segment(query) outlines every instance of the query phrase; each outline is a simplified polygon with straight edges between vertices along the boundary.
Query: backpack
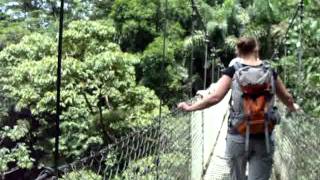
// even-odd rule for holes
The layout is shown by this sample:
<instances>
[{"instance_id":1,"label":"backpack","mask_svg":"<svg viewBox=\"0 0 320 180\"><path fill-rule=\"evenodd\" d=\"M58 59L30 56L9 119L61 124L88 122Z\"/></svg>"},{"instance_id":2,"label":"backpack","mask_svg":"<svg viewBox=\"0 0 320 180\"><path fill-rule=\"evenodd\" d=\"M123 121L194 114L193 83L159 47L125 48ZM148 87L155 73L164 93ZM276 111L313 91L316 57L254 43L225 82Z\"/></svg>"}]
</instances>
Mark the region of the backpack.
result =
<instances>
[{"instance_id":1,"label":"backpack","mask_svg":"<svg viewBox=\"0 0 320 180\"><path fill-rule=\"evenodd\" d=\"M229 126L232 132L236 132L246 137L246 151L249 147L249 136L253 134L265 134L267 150L268 152L270 151L269 144L269 135L273 130L276 124L278 124L280 120L276 107L274 106L275 100L275 81L272 69L269 64L265 61L259 66L245 66L240 63L240 60L236 60L233 65L235 69L235 73L232 82L232 93L230 103L230 111Z\"/></svg>"}]
</instances>

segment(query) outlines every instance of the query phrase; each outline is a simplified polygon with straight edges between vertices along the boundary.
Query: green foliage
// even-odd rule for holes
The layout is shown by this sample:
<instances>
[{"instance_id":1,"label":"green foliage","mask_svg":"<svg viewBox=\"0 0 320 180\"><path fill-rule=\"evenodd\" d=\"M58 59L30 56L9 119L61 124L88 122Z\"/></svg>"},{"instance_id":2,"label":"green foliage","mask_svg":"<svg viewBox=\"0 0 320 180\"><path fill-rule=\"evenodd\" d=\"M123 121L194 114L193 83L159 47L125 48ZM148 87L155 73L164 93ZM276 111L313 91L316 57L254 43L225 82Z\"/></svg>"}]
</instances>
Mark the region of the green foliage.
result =
<instances>
[{"instance_id":1,"label":"green foliage","mask_svg":"<svg viewBox=\"0 0 320 180\"><path fill-rule=\"evenodd\" d=\"M166 12L164 0L112 0L104 1L72 0L65 3L65 25L63 48L61 107L62 105L60 150L64 160L71 161L76 157L81 157L96 149L106 146L129 131L142 129L154 123L153 119L159 112L160 98L165 105L174 106L179 99L185 98L190 60L192 48L194 52L194 76L198 77L195 83L200 84L202 80L199 74L203 74L205 36L199 18L205 23L209 40L209 60L219 59L226 65L234 55L234 47L239 36L255 36L261 41L261 58L269 58L275 46L279 44L280 56L288 55L280 59L277 65L280 75L305 111L319 118L320 112L319 103L320 81L318 52L320 43L319 1L305 0L305 19L300 26L297 20L289 34L285 45L280 43L299 0L225 0L199 0L196 5L202 17L195 17L195 32L191 33L191 2L184 0L168 0L168 8ZM31 0L6 0L0 3L0 85L1 143L0 154L0 172L8 171L8 166L16 165L22 168L31 168L43 163L51 166L51 153L53 146L56 89L57 53L57 35L59 4L52 0L35 1ZM84 170L79 173L70 173L63 178L67 179L101 179L102 177L88 170ZM154 165L151 156L139 160L125 171L123 177L128 178L137 166L144 164ZM301 68L304 72L298 73L296 54L300 46L304 50ZM301 127L311 140L314 136L310 129L315 129L310 123ZM183 159L179 154L168 155L168 160L174 160L179 167L178 159ZM166 45L163 46L163 33L166 17L167 19L167 34ZM25 110L31 111L31 117L21 117L17 115ZM303 43L299 43L299 27L303 29ZM167 107L162 107L163 112L168 112ZM304 164L313 163L308 159ZM39 154L33 158L31 154ZM142 174L142 178L150 178ZM166 57L162 57L165 51ZM174 128L175 124L169 124Z\"/></svg>"},{"instance_id":2,"label":"green foliage","mask_svg":"<svg viewBox=\"0 0 320 180\"><path fill-rule=\"evenodd\" d=\"M142 128L151 124L153 117L158 114L159 101L153 91L136 83L135 66L140 60L134 55L121 52L116 44L112 43L114 32L111 22L83 22L77 21L70 24L65 34L65 41L64 58L62 62L61 107L62 107L60 153L67 158L79 157L94 148L111 143L112 138L119 136L130 130ZM31 134L41 140L35 142L34 146L43 153L38 160L45 163L49 161L44 154L50 154L53 144L54 128L52 122L55 116L55 107L56 99L55 86L57 66L55 54L55 45L54 40L46 35L36 33L25 37L19 44L7 46L0 54L2 67L6 67L2 74L2 91L7 99L11 99L15 106L15 111L21 111L28 108L39 125ZM29 129L28 121L22 123L19 119L11 131L8 125L4 127L4 134L9 137L13 143L22 138L26 138L26 141L33 141L31 136L25 136ZM107 114L119 112L118 118L112 120ZM101 96L107 100L105 105L98 103ZM102 117L98 116L101 111ZM7 119L12 118L7 115Z\"/></svg>"},{"instance_id":3,"label":"green foliage","mask_svg":"<svg viewBox=\"0 0 320 180\"><path fill-rule=\"evenodd\" d=\"M98 113L98 108L96 105L98 101L98 97L102 95L108 98L110 104L105 111L120 110L124 115L125 122L117 122L112 123L106 122L103 124L120 131L123 128L138 128L152 123L151 118L155 115L158 103L154 94L148 89L141 87L135 87L134 66L137 60L131 55L125 54L121 52L106 52L90 57L83 62L72 58L63 59L63 76L61 96L63 112L61 118L61 127L62 131L61 146L61 151L66 155L79 155L89 148L91 144L102 144L101 131L90 131L96 128L96 121L93 115ZM56 58L47 57L40 61L26 61L18 66L13 68L9 72L9 78L6 79L4 89L8 91L10 97L14 97L18 100L16 105L18 109L28 107L34 116L38 117L40 122L48 129L48 120L54 116L55 112L55 87L54 87L56 67ZM141 97L142 93L145 96Z\"/></svg>"},{"instance_id":4,"label":"green foliage","mask_svg":"<svg viewBox=\"0 0 320 180\"><path fill-rule=\"evenodd\" d=\"M13 44L9 46L2 51L0 53L0 60L1 66L5 67L8 66L13 66L18 64L25 60L29 60L36 61L40 60L45 56L51 56L55 54L56 52L55 44L53 39L45 35L35 33L28 36L23 37L21 41L17 44Z\"/></svg>"},{"instance_id":5,"label":"green foliage","mask_svg":"<svg viewBox=\"0 0 320 180\"><path fill-rule=\"evenodd\" d=\"M65 175L60 179L65 180L82 180L84 179L89 180L102 180L103 178L103 177L89 170L80 170L82 171L75 172L71 172Z\"/></svg>"},{"instance_id":6,"label":"green foliage","mask_svg":"<svg viewBox=\"0 0 320 180\"><path fill-rule=\"evenodd\" d=\"M71 56L78 59L83 60L86 56L93 55L103 52L107 50L119 50L118 45L112 43L110 42L115 42L115 38L116 32L114 27L112 21L74 21L69 24L67 29L64 34L64 52L67 56Z\"/></svg>"},{"instance_id":7,"label":"green foliage","mask_svg":"<svg viewBox=\"0 0 320 180\"><path fill-rule=\"evenodd\" d=\"M114 0L105 0L107 1L94 0L93 2L92 0L93 8L92 12L93 14L89 17L92 19L102 19L107 17L111 11L111 8L113 4Z\"/></svg>"},{"instance_id":8,"label":"green foliage","mask_svg":"<svg viewBox=\"0 0 320 180\"><path fill-rule=\"evenodd\" d=\"M24 35L29 34L29 30L28 32L25 28L25 24L23 23L15 22L11 22L8 20L5 19L0 21L0 28L1 26L0 33L0 50L2 50L2 49L10 44L14 43L18 43Z\"/></svg>"},{"instance_id":9,"label":"green foliage","mask_svg":"<svg viewBox=\"0 0 320 180\"><path fill-rule=\"evenodd\" d=\"M153 42L155 38L162 34L161 32L164 28L164 18L167 17L168 25L168 35L172 37L176 36L177 33L180 39L184 34L185 29L190 30L190 21L191 9L185 7L190 7L190 2L182 0L168 0L168 7L167 12L165 9L165 1L163 0L160 1L156 0L133 0L129 1L125 0L115 0L110 15L110 17L114 20L116 29L119 37L121 49L126 51L141 52L147 47L149 43ZM165 16L166 11L167 13Z\"/></svg>"},{"instance_id":10,"label":"green foliage","mask_svg":"<svg viewBox=\"0 0 320 180\"><path fill-rule=\"evenodd\" d=\"M160 2L162 3L160 7L162 12L162 16L163 16L167 13L166 15L169 26L172 24L178 24L185 30L190 31L191 27L191 15L192 9L188 7L191 7L191 1L179 0L168 0L168 7L167 12L165 9L165 0L161 0ZM171 35L170 31L169 33L168 32L169 36ZM162 23L164 20L165 19L162 19Z\"/></svg>"},{"instance_id":11,"label":"green foliage","mask_svg":"<svg viewBox=\"0 0 320 180\"><path fill-rule=\"evenodd\" d=\"M4 139L6 137L10 138L12 141L16 141L22 138L23 137L25 137L27 133L28 133L30 128L30 124L25 120L18 120L17 123L12 129L8 126L4 126L0 132L1 134L1 139Z\"/></svg>"},{"instance_id":12,"label":"green foliage","mask_svg":"<svg viewBox=\"0 0 320 180\"><path fill-rule=\"evenodd\" d=\"M255 0L253 3L252 7L251 16L256 23L259 24L266 24L271 23L275 20L272 7L273 7L270 1L271 0L264 1L266 0Z\"/></svg>"},{"instance_id":13,"label":"green foliage","mask_svg":"<svg viewBox=\"0 0 320 180\"><path fill-rule=\"evenodd\" d=\"M115 0L112 9L110 16L114 21L116 29L119 34L120 38L120 44L122 49L126 51L140 51L144 49L148 44L148 43L152 42L157 33L160 26L159 11L161 9L158 9L160 6L158 1L154 0L133 0L129 1L125 0Z\"/></svg>"},{"instance_id":14,"label":"green foliage","mask_svg":"<svg viewBox=\"0 0 320 180\"><path fill-rule=\"evenodd\" d=\"M207 24L209 36L211 36L210 34L214 33L216 28L220 29L225 32L226 32L228 24L227 25L227 20L230 15L231 15L235 5L235 1L231 0L227 0L229 1L225 1L223 4L212 7L211 13L212 13L211 17L212 18L208 19Z\"/></svg>"},{"instance_id":15,"label":"green foliage","mask_svg":"<svg viewBox=\"0 0 320 180\"><path fill-rule=\"evenodd\" d=\"M183 66L182 59L176 59L178 58L182 58L178 56L183 50L182 42L176 41L168 41L166 45L167 49L165 59L163 56L163 51L162 49L163 45L163 41L161 38L157 38L154 42L150 44L144 52L140 66L142 69L143 74L142 83L148 87L154 89L159 97L169 104L174 104L180 98L182 98L183 93L183 82L187 75L186 69ZM176 98L172 98L173 93Z\"/></svg>"},{"instance_id":16,"label":"green foliage","mask_svg":"<svg viewBox=\"0 0 320 180\"><path fill-rule=\"evenodd\" d=\"M320 103L318 99L320 90L320 83L319 74L320 70L317 64L320 63L320 59L317 57L311 57L303 60L301 67L302 72L299 72L299 66L297 66L297 61L296 57L292 56L288 56L281 59L279 66L280 70L283 72L282 76L286 84L292 91L292 92L303 109L305 111L316 116L316 117L320 115L320 109L319 107Z\"/></svg>"},{"instance_id":17,"label":"green foliage","mask_svg":"<svg viewBox=\"0 0 320 180\"><path fill-rule=\"evenodd\" d=\"M198 50L198 49L195 48L200 48L199 50L202 51L200 50L204 47L205 41L204 43L205 37L205 36L204 32L200 31L195 31L193 35L186 38L184 42L184 48L189 52L193 49L191 48Z\"/></svg>"},{"instance_id":18,"label":"green foliage","mask_svg":"<svg viewBox=\"0 0 320 180\"><path fill-rule=\"evenodd\" d=\"M8 165L10 163L16 162L18 167L22 168L23 169L30 169L33 165L33 163L34 159L30 157L29 152L30 154L30 150L27 149L25 144L24 143L20 143L15 147L11 149L11 150L7 148L1 148L0 151L0 173L6 172L8 169L9 168Z\"/></svg>"},{"instance_id":19,"label":"green foliage","mask_svg":"<svg viewBox=\"0 0 320 180\"><path fill-rule=\"evenodd\" d=\"M0 151L0 172L4 172L8 170L8 163L14 161L14 160L10 155L10 150L6 148L1 148Z\"/></svg>"},{"instance_id":20,"label":"green foliage","mask_svg":"<svg viewBox=\"0 0 320 180\"><path fill-rule=\"evenodd\" d=\"M174 153L169 153L163 154L159 157L161 160L160 170L159 174L159 178L164 179L173 180L177 178L178 177L183 179L187 177L187 174L182 173L188 168L188 164L184 163L187 158L184 154L176 152ZM147 180L152 179L157 176L156 165L156 156L148 156L148 157L141 159L138 160L130 164L122 174L112 178L115 180L129 180L133 178L131 177L135 177L142 180ZM176 169L175 173L171 174L173 169ZM165 167L170 167L169 169ZM148 165L147 167L145 166Z\"/></svg>"}]
</instances>

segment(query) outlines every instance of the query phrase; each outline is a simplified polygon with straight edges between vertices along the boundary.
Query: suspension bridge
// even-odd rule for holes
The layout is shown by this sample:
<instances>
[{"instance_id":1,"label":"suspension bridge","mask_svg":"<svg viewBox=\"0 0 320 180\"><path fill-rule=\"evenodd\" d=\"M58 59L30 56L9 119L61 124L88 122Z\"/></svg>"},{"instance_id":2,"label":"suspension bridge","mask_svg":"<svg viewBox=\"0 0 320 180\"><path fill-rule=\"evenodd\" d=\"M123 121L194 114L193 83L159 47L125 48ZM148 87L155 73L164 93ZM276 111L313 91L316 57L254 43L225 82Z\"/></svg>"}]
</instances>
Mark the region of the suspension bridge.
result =
<instances>
[{"instance_id":1,"label":"suspension bridge","mask_svg":"<svg viewBox=\"0 0 320 180\"><path fill-rule=\"evenodd\" d=\"M227 164L227 157L225 157L225 139L227 131L229 92L221 102L215 106L205 110L192 113L185 113L175 109L168 114L162 114L154 120L153 126L130 133L104 148L87 156L66 164L58 165L59 136L56 136L55 159L55 168L44 167L36 180L53 179L90 179L94 180L111 179L149 179L166 179L219 180L228 179L229 170ZM320 140L317 136L320 131L319 118L313 117L303 113L289 114L279 104L282 115L282 123L275 129L276 148L272 178L284 180L300 179L313 180L319 179L320 173L319 145ZM57 98L57 105L56 130L59 135L59 116L61 110L59 105L61 73L61 60L63 24L63 11L61 11L60 18L58 67ZM287 35L300 11L300 21L303 21L303 3L300 3L289 25L282 43L286 42ZM200 21L205 32L205 68L207 67L207 44L205 23ZM194 1L192 0L193 18L201 16ZM166 37L167 33L165 27L164 32L163 58L166 58ZM300 47L298 54L298 62L300 68L303 53ZM9 176L15 169L1 174L4 178ZM278 51L274 50L271 60L276 58ZM190 67L192 75L193 59L193 49ZM195 97L190 101L195 101L200 97ZM204 93L211 93L204 89ZM302 128L301 124L308 124ZM204 79L207 75L205 70ZM205 89L207 82L204 82ZM61 6L63 10L63 0ZM300 28L300 38L302 32Z\"/></svg>"},{"instance_id":2,"label":"suspension bridge","mask_svg":"<svg viewBox=\"0 0 320 180\"><path fill-rule=\"evenodd\" d=\"M155 120L157 123L146 129L131 133L105 148L97 152L92 152L89 156L58 167L59 176L65 179L183 179L223 180L228 178L229 171L225 155L225 139L227 131L228 105L228 100L230 97L230 92L220 103L215 106L205 110L192 113L185 113L178 111L174 111ZM280 126L276 129L275 137L277 141L273 174L273 179L289 180L294 179L317 179L320 174L319 165L310 162L318 157L318 149L319 140L312 139L306 139L302 134L317 138L317 132L320 132L319 119L311 117L303 113L292 115L287 115L282 108L283 121ZM37 179L38 180L54 178L55 172L51 169L44 169ZM302 123L308 123L311 129L304 129L298 125Z\"/></svg>"},{"instance_id":3,"label":"suspension bridge","mask_svg":"<svg viewBox=\"0 0 320 180\"><path fill-rule=\"evenodd\" d=\"M61 165L57 167L58 177L54 169L49 168L44 168L36 180L53 179L59 177L63 179L90 179L94 180L105 179L147 179L187 179L221 180L228 179L229 171L225 155L225 139L227 131L228 107L228 103L230 96L230 91L219 104L205 110L192 113L186 113L175 110L170 113L155 119L153 125L145 129L128 134L120 139L97 152L91 152L89 156L77 160L71 163ZM286 114L284 109L280 108L282 113L282 123L276 130L276 149L274 161L273 179L289 180L296 179L318 179L320 173L319 164L312 163L314 159L319 159L318 153L320 140L317 137L320 131L319 120L302 113L294 114ZM308 124L307 128L302 128L301 123ZM210 90L200 93L203 95ZM4 177L10 175L10 171ZM192 100L197 100L198 97Z\"/></svg>"}]
</instances>

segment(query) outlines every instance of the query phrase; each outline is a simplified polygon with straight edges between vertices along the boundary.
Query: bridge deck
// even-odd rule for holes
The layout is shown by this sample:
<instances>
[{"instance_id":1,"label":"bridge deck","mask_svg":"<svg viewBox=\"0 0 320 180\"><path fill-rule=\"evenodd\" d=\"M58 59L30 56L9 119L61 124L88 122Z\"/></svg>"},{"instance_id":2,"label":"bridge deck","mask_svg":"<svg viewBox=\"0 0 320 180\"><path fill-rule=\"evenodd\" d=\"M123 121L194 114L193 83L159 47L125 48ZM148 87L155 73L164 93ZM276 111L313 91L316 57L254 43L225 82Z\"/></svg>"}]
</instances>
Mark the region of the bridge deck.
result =
<instances>
[{"instance_id":1,"label":"bridge deck","mask_svg":"<svg viewBox=\"0 0 320 180\"><path fill-rule=\"evenodd\" d=\"M204 177L204 180L220 180L227 179L227 178L229 171L225 157L225 153L226 143L225 139L227 132L227 117L229 116L225 116L224 120L221 127L220 133L218 133L217 141L212 155L210 160L209 163L207 171Z\"/></svg>"}]
</instances>

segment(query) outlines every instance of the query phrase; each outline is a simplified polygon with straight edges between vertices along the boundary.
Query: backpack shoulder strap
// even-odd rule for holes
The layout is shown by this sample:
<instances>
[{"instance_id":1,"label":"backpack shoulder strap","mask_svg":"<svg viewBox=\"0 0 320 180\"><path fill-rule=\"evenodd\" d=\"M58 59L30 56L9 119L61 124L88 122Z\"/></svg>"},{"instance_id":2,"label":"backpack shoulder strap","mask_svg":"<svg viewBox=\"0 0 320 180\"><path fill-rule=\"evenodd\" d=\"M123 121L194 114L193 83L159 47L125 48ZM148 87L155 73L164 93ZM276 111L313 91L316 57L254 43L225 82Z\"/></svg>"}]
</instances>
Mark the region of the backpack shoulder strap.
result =
<instances>
[{"instance_id":1,"label":"backpack shoulder strap","mask_svg":"<svg viewBox=\"0 0 320 180\"><path fill-rule=\"evenodd\" d=\"M244 66L243 65L242 62L241 64L242 59L238 57L234 59L233 59L229 65L230 66L228 67L233 66L235 70L235 73ZM232 103L233 99L231 94L229 101L230 112L233 112L234 111L232 107ZM232 88L234 91L233 87L234 89L234 85L232 85ZM237 81L234 79L233 77L233 81Z\"/></svg>"},{"instance_id":2,"label":"backpack shoulder strap","mask_svg":"<svg viewBox=\"0 0 320 180\"><path fill-rule=\"evenodd\" d=\"M275 90L276 86L276 80L274 76L274 71L271 65L271 62L268 60L264 60L262 61L263 67L267 70L269 70L272 76L271 80L272 92L274 95L276 92L276 88Z\"/></svg>"},{"instance_id":3,"label":"backpack shoulder strap","mask_svg":"<svg viewBox=\"0 0 320 180\"><path fill-rule=\"evenodd\" d=\"M236 62L240 62L240 64L243 60L243 59L239 57L235 57L237 58L232 59L229 64L228 67L229 67L233 66Z\"/></svg>"},{"instance_id":4,"label":"backpack shoulder strap","mask_svg":"<svg viewBox=\"0 0 320 180\"><path fill-rule=\"evenodd\" d=\"M233 65L236 72L237 71L243 67L244 66L240 63L242 62L237 62L239 61L235 62Z\"/></svg>"},{"instance_id":5,"label":"backpack shoulder strap","mask_svg":"<svg viewBox=\"0 0 320 180\"><path fill-rule=\"evenodd\" d=\"M269 60L262 60L262 64L265 68L269 69L273 69L272 68L271 64Z\"/></svg>"}]
</instances>

